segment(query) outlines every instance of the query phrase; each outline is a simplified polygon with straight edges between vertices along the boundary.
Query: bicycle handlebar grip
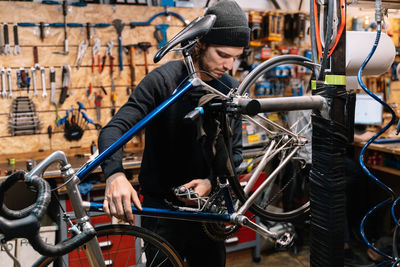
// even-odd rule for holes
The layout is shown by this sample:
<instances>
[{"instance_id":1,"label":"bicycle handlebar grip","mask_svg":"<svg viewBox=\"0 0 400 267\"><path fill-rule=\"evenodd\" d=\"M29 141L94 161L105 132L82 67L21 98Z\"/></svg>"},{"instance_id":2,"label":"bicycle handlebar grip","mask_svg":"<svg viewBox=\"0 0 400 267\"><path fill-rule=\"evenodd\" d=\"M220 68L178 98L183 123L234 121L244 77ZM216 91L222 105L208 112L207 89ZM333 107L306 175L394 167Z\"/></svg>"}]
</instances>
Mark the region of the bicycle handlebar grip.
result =
<instances>
[{"instance_id":1,"label":"bicycle handlebar grip","mask_svg":"<svg viewBox=\"0 0 400 267\"><path fill-rule=\"evenodd\" d=\"M19 181L23 181L25 177L25 172L23 171L18 171L9 176L4 182L0 184L0 215L8 219L18 219L23 218L27 216L31 213L35 206L35 204L33 204L21 210L15 211L17 210L11 210L3 203L4 199L5 192L9 190L15 183Z\"/></svg>"},{"instance_id":2,"label":"bicycle handlebar grip","mask_svg":"<svg viewBox=\"0 0 400 267\"><path fill-rule=\"evenodd\" d=\"M260 101L258 101L254 99L239 98L239 99L237 102L238 108L239 106L240 113L248 115L253 116L261 112L261 106L259 102Z\"/></svg>"},{"instance_id":3,"label":"bicycle handlebar grip","mask_svg":"<svg viewBox=\"0 0 400 267\"><path fill-rule=\"evenodd\" d=\"M4 194L13 184L25 177L25 172L16 172L5 180L0 186L0 190L1 210L7 217L18 218L14 220L7 220L5 216L0 218L0 231L4 236L6 241L16 237L24 237L28 238L36 234L38 234L41 220L46 212L48 204L49 204L51 195L50 191L50 187L46 181L38 176L37 179L33 179L28 183L31 185L37 190L37 200L35 204L20 211L11 211L3 204ZM29 209L30 213L26 215L21 218Z\"/></svg>"},{"instance_id":4,"label":"bicycle handlebar grip","mask_svg":"<svg viewBox=\"0 0 400 267\"><path fill-rule=\"evenodd\" d=\"M92 239L97 234L93 227L91 227L86 229L79 234L63 241L55 245L51 245L44 242L39 235L39 233L32 237L28 239L33 248L42 255L51 257L60 256L64 255L81 246Z\"/></svg>"}]
</instances>

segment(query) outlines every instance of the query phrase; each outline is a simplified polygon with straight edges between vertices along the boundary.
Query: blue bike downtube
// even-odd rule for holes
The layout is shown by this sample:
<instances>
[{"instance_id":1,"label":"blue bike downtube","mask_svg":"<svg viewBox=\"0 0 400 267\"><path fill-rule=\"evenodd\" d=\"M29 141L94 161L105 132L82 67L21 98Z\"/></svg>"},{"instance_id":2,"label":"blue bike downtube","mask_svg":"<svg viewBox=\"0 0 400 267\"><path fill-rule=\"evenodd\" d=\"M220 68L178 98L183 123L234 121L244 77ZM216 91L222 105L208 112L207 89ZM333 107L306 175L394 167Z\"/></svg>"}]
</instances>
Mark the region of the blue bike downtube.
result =
<instances>
[{"instance_id":1,"label":"blue bike downtube","mask_svg":"<svg viewBox=\"0 0 400 267\"><path fill-rule=\"evenodd\" d=\"M222 214L203 212L192 212L173 210L144 207L142 211L140 211L133 206L132 205L132 210L133 214L137 214L143 216L150 216L174 219L181 220L187 220L199 222L230 222L232 217L228 214ZM90 202L90 211L101 211L103 208L103 204L101 203Z\"/></svg>"},{"instance_id":2,"label":"blue bike downtube","mask_svg":"<svg viewBox=\"0 0 400 267\"><path fill-rule=\"evenodd\" d=\"M80 180L84 179L88 174L100 165L103 161L114 153L130 140L160 113L172 104L184 94L193 87L192 80L187 81L180 90L175 93L170 97L163 102L136 124L117 140L113 144L100 154L92 161L78 171L76 175Z\"/></svg>"}]
</instances>

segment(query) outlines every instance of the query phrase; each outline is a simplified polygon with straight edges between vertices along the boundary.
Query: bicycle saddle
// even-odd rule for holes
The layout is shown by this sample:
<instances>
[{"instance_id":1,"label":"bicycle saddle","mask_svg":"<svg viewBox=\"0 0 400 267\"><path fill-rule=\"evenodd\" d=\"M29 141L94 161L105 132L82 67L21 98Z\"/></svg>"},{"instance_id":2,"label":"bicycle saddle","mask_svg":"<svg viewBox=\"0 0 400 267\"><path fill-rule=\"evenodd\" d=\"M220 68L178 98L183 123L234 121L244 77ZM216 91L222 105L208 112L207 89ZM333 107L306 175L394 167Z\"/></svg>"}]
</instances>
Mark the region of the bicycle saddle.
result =
<instances>
[{"instance_id":1,"label":"bicycle saddle","mask_svg":"<svg viewBox=\"0 0 400 267\"><path fill-rule=\"evenodd\" d=\"M153 61L156 63L160 61L172 48L181 43L190 42L188 41L193 41L200 38L206 34L210 29L213 25L216 19L216 15L205 15L207 16L202 16L195 19L187 26L175 36L161 48L157 52L154 57Z\"/></svg>"}]
</instances>

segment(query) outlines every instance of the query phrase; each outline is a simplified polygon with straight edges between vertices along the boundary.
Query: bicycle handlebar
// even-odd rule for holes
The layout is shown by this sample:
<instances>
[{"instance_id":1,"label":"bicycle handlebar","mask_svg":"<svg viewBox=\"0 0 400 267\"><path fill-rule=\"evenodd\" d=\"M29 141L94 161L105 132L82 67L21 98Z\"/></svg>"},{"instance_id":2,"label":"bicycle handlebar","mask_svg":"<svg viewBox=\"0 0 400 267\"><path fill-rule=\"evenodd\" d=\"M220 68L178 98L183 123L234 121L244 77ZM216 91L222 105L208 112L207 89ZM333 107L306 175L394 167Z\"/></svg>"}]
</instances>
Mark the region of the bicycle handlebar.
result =
<instances>
[{"instance_id":1,"label":"bicycle handlebar","mask_svg":"<svg viewBox=\"0 0 400 267\"><path fill-rule=\"evenodd\" d=\"M20 219L26 217L32 212L36 205L37 204L33 204L21 210L12 210L7 207L4 203L4 198L5 192L11 188L15 183L19 181L23 181L25 178L25 172L23 171L18 171L9 176L0 186L0 215L3 216L8 219Z\"/></svg>"},{"instance_id":2,"label":"bicycle handlebar","mask_svg":"<svg viewBox=\"0 0 400 267\"><path fill-rule=\"evenodd\" d=\"M25 176L25 171L18 171L7 178L0 186L0 201L1 213L12 219L10 220L4 217L0 217L0 231L4 236L5 239L9 240L16 237L25 237L38 232L40 226L40 222L46 211L51 198L50 187L44 179L40 178L31 180L28 184L34 187L37 192L37 198L36 203L27 208L26 208L21 211L12 211L7 208L3 202L5 192L19 180L24 180ZM31 211L28 214L21 218L27 211Z\"/></svg>"},{"instance_id":3,"label":"bicycle handlebar","mask_svg":"<svg viewBox=\"0 0 400 267\"><path fill-rule=\"evenodd\" d=\"M43 255L52 257L63 255L73 250L87 242L96 235L94 228L89 224L83 224L83 230L81 233L63 241L55 245L51 245L44 242L39 235L40 223L46 212L51 199L51 193L49 184L42 178L38 176L32 176L28 179L25 179L26 175L25 171L18 171L7 178L4 182L0 184L0 213L6 217L0 217L0 232L3 236L1 241L7 241L18 237L27 239L36 251ZM26 184L33 187L37 192L37 198L36 203L22 210L16 211L8 209L3 202L5 193L16 183L21 180L24 180Z\"/></svg>"}]
</instances>

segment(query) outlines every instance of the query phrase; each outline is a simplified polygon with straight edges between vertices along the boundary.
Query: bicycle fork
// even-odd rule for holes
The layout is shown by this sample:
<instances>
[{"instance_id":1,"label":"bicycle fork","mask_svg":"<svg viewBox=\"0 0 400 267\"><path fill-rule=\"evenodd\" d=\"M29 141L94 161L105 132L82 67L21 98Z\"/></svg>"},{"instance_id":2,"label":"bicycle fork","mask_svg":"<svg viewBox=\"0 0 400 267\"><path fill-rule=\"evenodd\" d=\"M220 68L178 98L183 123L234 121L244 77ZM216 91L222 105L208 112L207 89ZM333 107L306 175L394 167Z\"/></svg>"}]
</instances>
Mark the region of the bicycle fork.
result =
<instances>
[{"instance_id":1,"label":"bicycle fork","mask_svg":"<svg viewBox=\"0 0 400 267\"><path fill-rule=\"evenodd\" d=\"M86 211L83 207L81 195L78 189L77 185L79 181L78 177L74 175L74 176L70 182L66 184L66 187L70 201L74 211L76 217L76 221L78 224L82 224L82 227L94 227L88 222L89 218ZM87 256L90 266L95 266L104 267L106 266L99 243L97 237L95 237L85 244L85 252ZM65 183L72 177L65 177Z\"/></svg>"},{"instance_id":2,"label":"bicycle fork","mask_svg":"<svg viewBox=\"0 0 400 267\"><path fill-rule=\"evenodd\" d=\"M75 215L77 224L81 225L83 230L93 228L93 226L89 222L89 218L85 210L82 205L82 198L77 186L79 182L79 178L75 175L74 171L71 166L68 162L67 158L64 152L60 151L56 151L51 155L40 163L35 169L28 174L32 177L36 175L40 176L48 167L55 162L59 162L61 166L60 170L66 187L68 196L71 202ZM89 260L90 266L94 266L105 267L105 263L102 254L97 238L95 237L85 244L86 247L85 251ZM72 223L68 222L69 218L67 217L66 223L70 224L70 232L73 234L79 234L80 230L75 226Z\"/></svg>"}]
</instances>

